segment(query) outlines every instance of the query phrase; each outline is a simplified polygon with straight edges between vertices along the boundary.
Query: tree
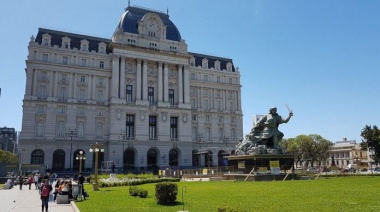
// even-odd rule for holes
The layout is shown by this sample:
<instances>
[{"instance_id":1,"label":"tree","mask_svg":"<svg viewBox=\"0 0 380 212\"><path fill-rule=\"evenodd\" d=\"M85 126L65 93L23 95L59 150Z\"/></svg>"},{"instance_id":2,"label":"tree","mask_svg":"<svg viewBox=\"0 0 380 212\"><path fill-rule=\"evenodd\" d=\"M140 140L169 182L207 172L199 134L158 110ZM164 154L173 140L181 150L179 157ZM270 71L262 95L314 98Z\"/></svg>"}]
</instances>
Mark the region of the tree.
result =
<instances>
[{"instance_id":1,"label":"tree","mask_svg":"<svg viewBox=\"0 0 380 212\"><path fill-rule=\"evenodd\" d=\"M300 164L300 165L306 162L310 163L312 167L316 161L321 166L321 162L325 162L328 156L327 152L328 152L329 148L333 145L333 143L325 139L321 136L316 134L312 134L310 135L300 135L295 138L283 139L281 143L281 147L283 148L286 153L293 154L295 157L295 161L296 165Z\"/></svg>"},{"instance_id":2,"label":"tree","mask_svg":"<svg viewBox=\"0 0 380 212\"><path fill-rule=\"evenodd\" d=\"M361 134L362 138L363 137L361 145L362 150L366 150L368 149L373 152L372 159L376 162L374 163L378 164L380 160L380 131L376 125L373 126L367 125L362 129Z\"/></svg>"},{"instance_id":3,"label":"tree","mask_svg":"<svg viewBox=\"0 0 380 212\"><path fill-rule=\"evenodd\" d=\"M0 150L0 164L17 164L18 160L17 156L12 153L8 151L6 151Z\"/></svg>"}]
</instances>

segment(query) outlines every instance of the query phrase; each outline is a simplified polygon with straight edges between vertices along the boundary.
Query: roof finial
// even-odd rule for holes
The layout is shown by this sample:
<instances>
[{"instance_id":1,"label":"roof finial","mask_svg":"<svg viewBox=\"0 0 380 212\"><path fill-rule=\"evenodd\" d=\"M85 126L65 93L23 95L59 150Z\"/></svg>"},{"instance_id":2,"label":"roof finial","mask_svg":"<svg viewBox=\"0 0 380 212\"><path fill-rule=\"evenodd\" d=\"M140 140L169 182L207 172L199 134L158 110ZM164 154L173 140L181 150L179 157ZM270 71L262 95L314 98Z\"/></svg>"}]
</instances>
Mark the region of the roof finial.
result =
<instances>
[{"instance_id":1,"label":"roof finial","mask_svg":"<svg viewBox=\"0 0 380 212\"><path fill-rule=\"evenodd\" d=\"M130 0L128 0L128 7L130 7Z\"/></svg>"},{"instance_id":2,"label":"roof finial","mask_svg":"<svg viewBox=\"0 0 380 212\"><path fill-rule=\"evenodd\" d=\"M167 14L169 17L169 10L167 6Z\"/></svg>"}]
</instances>

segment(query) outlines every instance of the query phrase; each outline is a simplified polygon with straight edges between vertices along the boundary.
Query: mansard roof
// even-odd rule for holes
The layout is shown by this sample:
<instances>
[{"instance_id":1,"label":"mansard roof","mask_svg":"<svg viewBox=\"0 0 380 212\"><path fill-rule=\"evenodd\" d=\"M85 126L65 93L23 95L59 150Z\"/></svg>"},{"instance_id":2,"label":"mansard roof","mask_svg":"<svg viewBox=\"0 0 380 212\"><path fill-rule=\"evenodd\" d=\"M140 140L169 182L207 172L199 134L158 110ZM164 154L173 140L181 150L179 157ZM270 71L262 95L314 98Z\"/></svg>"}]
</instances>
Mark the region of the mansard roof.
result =
<instances>
[{"instance_id":1,"label":"mansard roof","mask_svg":"<svg viewBox=\"0 0 380 212\"><path fill-rule=\"evenodd\" d=\"M102 42L104 42L108 46L111 42L111 40L102 38L84 35L71 33L60 31L53 30L49 29L39 28L38 33L35 39L35 42L42 43L42 35L44 34L48 34L53 37L51 37L51 46L58 45L60 48L62 45L62 38L65 37L69 37L71 41L70 42L70 47L72 48L76 48L80 49L81 43L81 41L85 39L85 40L89 41L89 51L93 50L98 51L98 44ZM107 53L109 53L108 47L107 49Z\"/></svg>"},{"instance_id":2,"label":"mansard roof","mask_svg":"<svg viewBox=\"0 0 380 212\"><path fill-rule=\"evenodd\" d=\"M159 16L163 22L166 26L166 39L169 40L178 41L178 43L181 39L181 36L179 31L172 21L169 19L169 15L162 12L144 8L134 6L130 6L125 9L125 11L122 15L116 30L121 29L125 32L131 33L138 34L138 24L147 13L153 13Z\"/></svg>"},{"instance_id":3,"label":"mansard roof","mask_svg":"<svg viewBox=\"0 0 380 212\"><path fill-rule=\"evenodd\" d=\"M189 54L193 56L195 59L195 67L202 66L202 61L203 59L207 59L208 61L208 67L214 67L215 60L216 61L220 61L220 70L227 69L227 63L229 63L229 61L232 65L232 72L235 72L235 67L234 67L232 59L220 57L197 53L189 52Z\"/></svg>"}]
</instances>

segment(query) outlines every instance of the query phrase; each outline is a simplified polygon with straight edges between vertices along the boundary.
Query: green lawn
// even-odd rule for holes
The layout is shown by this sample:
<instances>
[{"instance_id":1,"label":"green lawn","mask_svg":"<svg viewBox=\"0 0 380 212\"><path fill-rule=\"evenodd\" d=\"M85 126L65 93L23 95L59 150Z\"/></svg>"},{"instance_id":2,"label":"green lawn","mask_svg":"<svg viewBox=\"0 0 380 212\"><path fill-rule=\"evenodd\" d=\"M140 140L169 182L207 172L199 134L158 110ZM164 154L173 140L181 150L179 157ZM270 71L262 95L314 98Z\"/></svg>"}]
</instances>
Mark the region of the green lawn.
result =
<instances>
[{"instance_id":1,"label":"green lawn","mask_svg":"<svg viewBox=\"0 0 380 212\"><path fill-rule=\"evenodd\" d=\"M365 177L352 177L322 178L315 180L281 181L259 182L234 182L230 181L210 182L178 182L179 193L177 198L178 204L173 206L161 206L156 203L154 190L155 184L148 184L137 186L149 191L148 198L144 199L130 196L128 191L129 187L100 188L101 191L91 191L92 186L87 184L85 188L89 192L90 198L76 203L81 212L92 211L130 211L134 212L149 211L176 212L182 209L182 189L186 186L186 193L184 194L185 210L192 212L217 212L217 208L226 206L244 211L337 211L380 211L380 203L379 199L380 187L380 177L363 176Z\"/></svg>"}]
</instances>

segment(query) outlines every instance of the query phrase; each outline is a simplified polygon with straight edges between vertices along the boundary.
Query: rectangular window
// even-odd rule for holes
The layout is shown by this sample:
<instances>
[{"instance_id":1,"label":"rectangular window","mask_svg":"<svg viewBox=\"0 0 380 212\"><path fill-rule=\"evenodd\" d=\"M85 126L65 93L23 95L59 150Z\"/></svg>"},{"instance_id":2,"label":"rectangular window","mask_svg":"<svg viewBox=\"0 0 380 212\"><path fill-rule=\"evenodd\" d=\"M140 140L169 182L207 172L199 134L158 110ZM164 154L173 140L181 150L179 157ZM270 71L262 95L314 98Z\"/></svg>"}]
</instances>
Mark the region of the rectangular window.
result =
<instances>
[{"instance_id":1,"label":"rectangular window","mask_svg":"<svg viewBox=\"0 0 380 212\"><path fill-rule=\"evenodd\" d=\"M104 69L104 62L102 61L99 62L99 67L100 69Z\"/></svg>"},{"instance_id":2,"label":"rectangular window","mask_svg":"<svg viewBox=\"0 0 380 212\"><path fill-rule=\"evenodd\" d=\"M174 105L174 89L169 89L169 99L170 105Z\"/></svg>"},{"instance_id":3,"label":"rectangular window","mask_svg":"<svg viewBox=\"0 0 380 212\"><path fill-rule=\"evenodd\" d=\"M64 56L63 55L63 59L62 63L66 65L68 64L68 57Z\"/></svg>"},{"instance_id":4,"label":"rectangular window","mask_svg":"<svg viewBox=\"0 0 380 212\"><path fill-rule=\"evenodd\" d=\"M217 83L220 83L220 76L218 76L217 79Z\"/></svg>"},{"instance_id":5,"label":"rectangular window","mask_svg":"<svg viewBox=\"0 0 380 212\"><path fill-rule=\"evenodd\" d=\"M85 76L81 76L80 78L80 82L84 83L85 81Z\"/></svg>"},{"instance_id":6,"label":"rectangular window","mask_svg":"<svg viewBox=\"0 0 380 212\"><path fill-rule=\"evenodd\" d=\"M81 66L86 66L86 59L82 59L81 62Z\"/></svg>"},{"instance_id":7,"label":"rectangular window","mask_svg":"<svg viewBox=\"0 0 380 212\"><path fill-rule=\"evenodd\" d=\"M83 88L80 89L79 99L80 101L84 101L86 98L86 90Z\"/></svg>"},{"instance_id":8,"label":"rectangular window","mask_svg":"<svg viewBox=\"0 0 380 212\"><path fill-rule=\"evenodd\" d=\"M66 48L66 50L69 46L68 42L64 42L64 48Z\"/></svg>"},{"instance_id":9,"label":"rectangular window","mask_svg":"<svg viewBox=\"0 0 380 212\"><path fill-rule=\"evenodd\" d=\"M195 74L196 73L191 73L191 80L195 80L196 79Z\"/></svg>"},{"instance_id":10,"label":"rectangular window","mask_svg":"<svg viewBox=\"0 0 380 212\"><path fill-rule=\"evenodd\" d=\"M170 120L170 138L173 139L177 139L178 137L178 118L176 117L171 117Z\"/></svg>"},{"instance_id":11,"label":"rectangular window","mask_svg":"<svg viewBox=\"0 0 380 212\"><path fill-rule=\"evenodd\" d=\"M135 116L133 115L126 115L126 138L132 138L136 137L134 135L134 130L135 132L134 128Z\"/></svg>"},{"instance_id":12,"label":"rectangular window","mask_svg":"<svg viewBox=\"0 0 380 212\"><path fill-rule=\"evenodd\" d=\"M206 115L205 118L207 123L208 122L210 121L210 115Z\"/></svg>"},{"instance_id":13,"label":"rectangular window","mask_svg":"<svg viewBox=\"0 0 380 212\"><path fill-rule=\"evenodd\" d=\"M204 81L207 82L208 80L208 75L204 75Z\"/></svg>"},{"instance_id":14,"label":"rectangular window","mask_svg":"<svg viewBox=\"0 0 380 212\"><path fill-rule=\"evenodd\" d=\"M229 80L229 84L232 84L232 78L227 79Z\"/></svg>"},{"instance_id":15,"label":"rectangular window","mask_svg":"<svg viewBox=\"0 0 380 212\"><path fill-rule=\"evenodd\" d=\"M44 62L48 62L48 54L43 54L42 57L42 61Z\"/></svg>"},{"instance_id":16,"label":"rectangular window","mask_svg":"<svg viewBox=\"0 0 380 212\"><path fill-rule=\"evenodd\" d=\"M209 101L208 100L204 100L204 108L205 110L209 110Z\"/></svg>"},{"instance_id":17,"label":"rectangular window","mask_svg":"<svg viewBox=\"0 0 380 212\"><path fill-rule=\"evenodd\" d=\"M132 85L126 85L126 100L128 103L132 102Z\"/></svg>"},{"instance_id":18,"label":"rectangular window","mask_svg":"<svg viewBox=\"0 0 380 212\"><path fill-rule=\"evenodd\" d=\"M103 102L103 90L97 90L96 94L96 98L97 102Z\"/></svg>"},{"instance_id":19,"label":"rectangular window","mask_svg":"<svg viewBox=\"0 0 380 212\"><path fill-rule=\"evenodd\" d=\"M66 100L66 87L61 87L60 90L59 95L59 99L62 100Z\"/></svg>"},{"instance_id":20,"label":"rectangular window","mask_svg":"<svg viewBox=\"0 0 380 212\"><path fill-rule=\"evenodd\" d=\"M154 103L154 88L152 87L148 87L148 100L150 105L154 105L155 101Z\"/></svg>"},{"instance_id":21,"label":"rectangular window","mask_svg":"<svg viewBox=\"0 0 380 212\"><path fill-rule=\"evenodd\" d=\"M157 138L157 134L156 129L157 128L156 123L157 125L156 120L157 122L156 117L157 116L149 116L149 139L155 139Z\"/></svg>"},{"instance_id":22,"label":"rectangular window","mask_svg":"<svg viewBox=\"0 0 380 212\"><path fill-rule=\"evenodd\" d=\"M192 98L191 101L191 108L194 109L196 108L196 102L195 98Z\"/></svg>"},{"instance_id":23,"label":"rectangular window","mask_svg":"<svg viewBox=\"0 0 380 212\"><path fill-rule=\"evenodd\" d=\"M192 121L196 121L197 119L197 115L192 115Z\"/></svg>"}]
</instances>

